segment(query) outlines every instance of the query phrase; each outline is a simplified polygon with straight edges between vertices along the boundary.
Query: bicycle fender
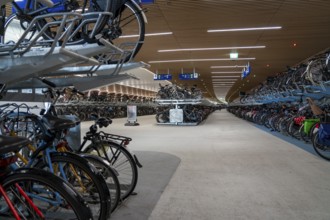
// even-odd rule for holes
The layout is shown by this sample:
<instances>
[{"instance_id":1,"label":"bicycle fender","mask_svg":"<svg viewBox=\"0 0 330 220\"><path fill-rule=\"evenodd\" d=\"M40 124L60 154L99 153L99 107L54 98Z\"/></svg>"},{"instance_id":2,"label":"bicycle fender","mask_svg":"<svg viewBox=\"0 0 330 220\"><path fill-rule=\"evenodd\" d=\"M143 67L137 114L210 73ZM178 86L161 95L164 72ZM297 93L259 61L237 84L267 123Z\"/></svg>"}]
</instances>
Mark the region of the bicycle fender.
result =
<instances>
[{"instance_id":1,"label":"bicycle fender","mask_svg":"<svg viewBox=\"0 0 330 220\"><path fill-rule=\"evenodd\" d=\"M133 0L130 1L137 7L139 11L141 11L142 16L145 23L147 24L148 23L147 18L143 10L137 2Z\"/></svg>"}]
</instances>

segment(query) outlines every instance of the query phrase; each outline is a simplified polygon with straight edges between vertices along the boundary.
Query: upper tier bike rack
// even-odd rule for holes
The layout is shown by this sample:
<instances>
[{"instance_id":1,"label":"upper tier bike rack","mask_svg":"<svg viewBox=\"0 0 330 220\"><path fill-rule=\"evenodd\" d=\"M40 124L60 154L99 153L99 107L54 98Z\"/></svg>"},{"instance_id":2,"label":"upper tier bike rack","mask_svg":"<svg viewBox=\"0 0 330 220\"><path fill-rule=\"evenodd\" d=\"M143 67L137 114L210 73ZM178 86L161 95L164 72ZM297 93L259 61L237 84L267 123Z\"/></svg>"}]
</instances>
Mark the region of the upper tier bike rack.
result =
<instances>
[{"instance_id":1,"label":"upper tier bike rack","mask_svg":"<svg viewBox=\"0 0 330 220\"><path fill-rule=\"evenodd\" d=\"M54 82L59 86L73 86L77 87L81 90L86 90L127 79L135 77L125 74L119 75L119 71L126 71L135 68L148 66L144 63L123 63L128 52L115 46L108 41L102 38L102 35L95 35L94 30L90 31L89 37L96 39L97 43L74 45L70 45L70 41L86 23L95 22L96 26L102 16L111 16L110 12L81 14L64 12L47 14L35 17L17 42L12 44L0 44L0 71L1 83L7 84L7 88L30 88L43 87L38 80L32 79L35 77L51 77L47 79ZM25 40L34 25L41 19L45 19L52 16L63 17L55 21L49 22L28 41ZM120 58L116 64L104 65L94 58L101 54L107 54L109 60L110 56L116 56ZM43 34L51 27L57 27L54 39L48 40L43 39ZM84 64L84 66L76 66L80 64ZM85 77L81 77L84 73Z\"/></svg>"}]
</instances>

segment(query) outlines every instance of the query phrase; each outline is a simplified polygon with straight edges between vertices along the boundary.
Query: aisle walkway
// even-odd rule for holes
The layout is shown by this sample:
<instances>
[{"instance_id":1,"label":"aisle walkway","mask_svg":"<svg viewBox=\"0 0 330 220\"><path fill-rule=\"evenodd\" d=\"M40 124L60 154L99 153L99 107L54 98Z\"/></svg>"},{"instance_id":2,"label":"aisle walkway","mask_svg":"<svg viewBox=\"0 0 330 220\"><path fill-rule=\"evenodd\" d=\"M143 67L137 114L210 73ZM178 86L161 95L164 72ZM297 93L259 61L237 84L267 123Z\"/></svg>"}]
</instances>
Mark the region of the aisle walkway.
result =
<instances>
[{"instance_id":1,"label":"aisle walkway","mask_svg":"<svg viewBox=\"0 0 330 220\"><path fill-rule=\"evenodd\" d=\"M224 110L213 113L201 126L192 127L156 126L154 116L139 117L140 127L123 127L125 120L121 119L116 119L109 129L114 133L126 135L133 138L132 149L139 151L156 151L169 153L181 158L181 162L173 177L160 198L149 219L154 220L219 220L235 220L239 219L264 220L270 219L291 220L330 219L330 163L318 157L255 127L254 125L237 118Z\"/></svg>"}]
</instances>

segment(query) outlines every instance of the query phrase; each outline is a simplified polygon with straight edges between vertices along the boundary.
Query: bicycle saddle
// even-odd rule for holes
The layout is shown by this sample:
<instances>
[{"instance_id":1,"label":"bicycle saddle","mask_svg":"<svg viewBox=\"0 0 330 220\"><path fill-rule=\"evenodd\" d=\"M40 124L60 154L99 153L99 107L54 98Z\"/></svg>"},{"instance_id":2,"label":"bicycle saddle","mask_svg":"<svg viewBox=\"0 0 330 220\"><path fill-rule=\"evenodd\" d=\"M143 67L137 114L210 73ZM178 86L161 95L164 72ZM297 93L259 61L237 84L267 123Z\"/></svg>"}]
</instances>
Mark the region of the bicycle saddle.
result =
<instances>
[{"instance_id":1,"label":"bicycle saddle","mask_svg":"<svg viewBox=\"0 0 330 220\"><path fill-rule=\"evenodd\" d=\"M1 155L4 154L17 151L23 147L29 144L30 142L27 138L19 137L15 137L0 135L0 153Z\"/></svg>"},{"instance_id":2,"label":"bicycle saddle","mask_svg":"<svg viewBox=\"0 0 330 220\"><path fill-rule=\"evenodd\" d=\"M75 127L77 124L77 123L71 120L67 119L59 118L55 116L45 114L42 120L45 124L49 130L54 131L60 131L71 128Z\"/></svg>"},{"instance_id":3,"label":"bicycle saddle","mask_svg":"<svg viewBox=\"0 0 330 220\"><path fill-rule=\"evenodd\" d=\"M96 122L96 123L100 128L105 127L106 127L113 122L112 121L110 118L98 118Z\"/></svg>"}]
</instances>

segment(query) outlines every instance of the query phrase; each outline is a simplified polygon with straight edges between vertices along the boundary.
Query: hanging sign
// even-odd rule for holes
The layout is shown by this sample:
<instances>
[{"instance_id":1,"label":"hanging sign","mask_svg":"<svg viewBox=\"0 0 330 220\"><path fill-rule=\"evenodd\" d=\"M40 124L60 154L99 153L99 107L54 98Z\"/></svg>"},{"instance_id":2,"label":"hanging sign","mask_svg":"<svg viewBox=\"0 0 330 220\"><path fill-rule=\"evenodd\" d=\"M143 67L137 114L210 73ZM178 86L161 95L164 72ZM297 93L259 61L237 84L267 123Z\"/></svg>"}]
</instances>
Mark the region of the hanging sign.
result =
<instances>
[{"instance_id":1,"label":"hanging sign","mask_svg":"<svg viewBox=\"0 0 330 220\"><path fill-rule=\"evenodd\" d=\"M154 74L154 80L172 80L172 75L170 74Z\"/></svg>"},{"instance_id":2,"label":"hanging sign","mask_svg":"<svg viewBox=\"0 0 330 220\"><path fill-rule=\"evenodd\" d=\"M243 79L247 77L251 72L251 67L249 63L243 68L241 76L242 80Z\"/></svg>"},{"instance_id":3,"label":"hanging sign","mask_svg":"<svg viewBox=\"0 0 330 220\"><path fill-rule=\"evenodd\" d=\"M179 79L182 80L193 80L198 79L199 75L198 73L183 73L179 74Z\"/></svg>"}]
</instances>

